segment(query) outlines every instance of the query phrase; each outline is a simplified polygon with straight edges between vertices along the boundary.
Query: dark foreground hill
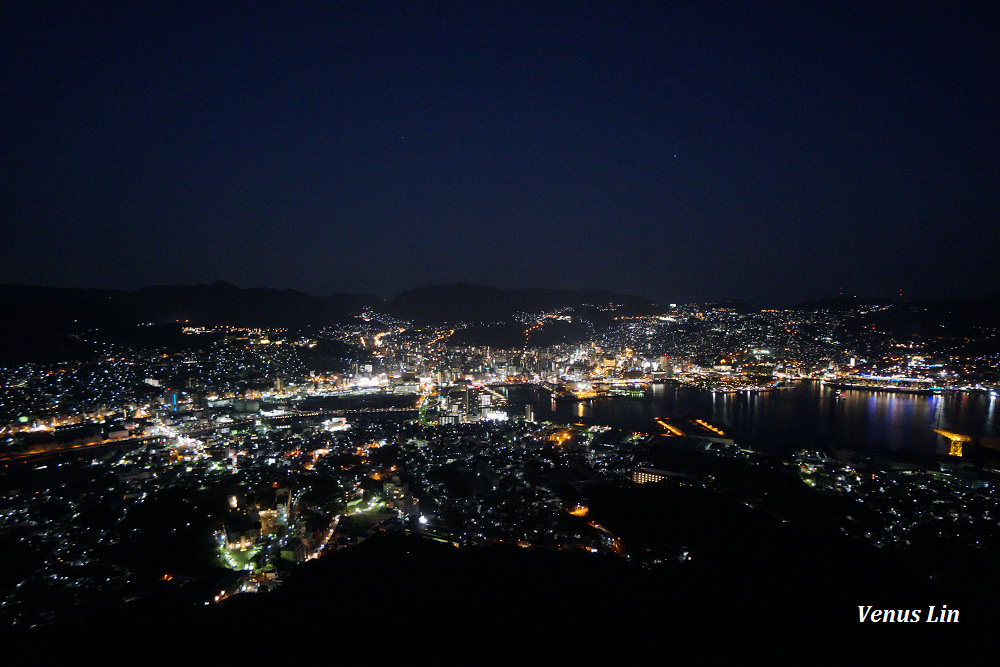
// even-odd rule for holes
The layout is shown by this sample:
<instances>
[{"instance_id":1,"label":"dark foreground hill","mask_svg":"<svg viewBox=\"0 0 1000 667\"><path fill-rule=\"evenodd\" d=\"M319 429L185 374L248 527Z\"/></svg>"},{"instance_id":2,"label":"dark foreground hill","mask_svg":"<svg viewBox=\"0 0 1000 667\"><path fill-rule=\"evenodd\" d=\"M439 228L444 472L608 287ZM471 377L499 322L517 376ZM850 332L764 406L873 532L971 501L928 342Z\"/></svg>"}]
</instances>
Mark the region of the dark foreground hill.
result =
<instances>
[{"instance_id":1,"label":"dark foreground hill","mask_svg":"<svg viewBox=\"0 0 1000 667\"><path fill-rule=\"evenodd\" d=\"M910 642L940 644L982 636L1000 620L992 602L999 587L989 559L942 544L927 546L938 554L879 551L828 529L826 522L780 521L767 514L734 507L730 500L703 490L685 490L659 485L616 485L590 500L603 524L623 529L623 539L635 549L639 533L655 550L657 541L688 544L693 559L670 559L640 567L632 560L581 551L543 551L500 545L460 549L411 534L378 533L361 544L300 565L276 592L232 597L219 605L193 606L169 595L159 595L72 621L24 632L8 639L6 646L43 647L48 653L99 654L107 658L151 654L197 657L246 655L269 660L284 657L295 661L402 660L428 656L462 664L513 656L529 662L605 650L639 659L640 647L655 646L675 656L740 653L750 644L766 644L772 650L839 642L872 632L906 636ZM920 609L926 619L929 604L961 609L961 626L949 627L942 624L872 630L858 621L859 605L878 609Z\"/></svg>"}]
</instances>

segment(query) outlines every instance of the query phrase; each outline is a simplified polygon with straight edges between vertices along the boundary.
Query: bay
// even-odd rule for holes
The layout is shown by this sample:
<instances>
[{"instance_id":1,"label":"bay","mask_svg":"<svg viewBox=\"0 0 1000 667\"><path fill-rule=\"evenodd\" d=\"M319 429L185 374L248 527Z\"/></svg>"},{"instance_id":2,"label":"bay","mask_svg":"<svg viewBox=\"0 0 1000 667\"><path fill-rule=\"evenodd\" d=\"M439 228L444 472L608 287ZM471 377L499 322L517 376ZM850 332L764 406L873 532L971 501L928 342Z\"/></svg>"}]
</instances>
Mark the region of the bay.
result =
<instances>
[{"instance_id":1,"label":"bay","mask_svg":"<svg viewBox=\"0 0 1000 667\"><path fill-rule=\"evenodd\" d=\"M523 406L531 404L536 421L599 424L632 431L656 432L654 419L692 417L705 420L724 430L740 444L782 458L799 449L817 449L831 453L841 451L897 459L948 454L950 442L933 429L948 430L978 439L1000 437L998 397L987 392L947 392L936 395L928 395L845 389L841 400L819 381L798 381L792 388L765 392L716 393L680 384L653 384L652 395L644 399L614 396L582 401L554 401L545 390L534 387L506 387L512 414L523 414Z\"/></svg>"}]
</instances>

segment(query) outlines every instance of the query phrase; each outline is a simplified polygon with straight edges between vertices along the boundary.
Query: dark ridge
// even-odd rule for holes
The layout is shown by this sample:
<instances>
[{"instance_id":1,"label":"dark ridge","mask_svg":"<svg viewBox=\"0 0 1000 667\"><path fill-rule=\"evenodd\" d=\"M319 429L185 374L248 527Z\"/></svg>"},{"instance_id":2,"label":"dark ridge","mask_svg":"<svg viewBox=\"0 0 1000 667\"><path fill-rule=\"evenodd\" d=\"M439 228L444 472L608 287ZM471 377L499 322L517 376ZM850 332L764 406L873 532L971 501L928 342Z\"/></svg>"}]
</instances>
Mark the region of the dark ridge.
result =
<instances>
[{"instance_id":1,"label":"dark ridge","mask_svg":"<svg viewBox=\"0 0 1000 667\"><path fill-rule=\"evenodd\" d=\"M169 325L307 328L347 321L367 307L383 308L399 318L425 323L439 323L447 321L494 322L510 318L514 313L548 311L567 306L620 304L622 312L640 314L655 312L654 304L645 299L598 290L506 290L465 284L432 286L408 291L383 304L374 296L362 294L313 295L297 291L262 288L243 289L223 281L189 286L167 285L153 286L135 291L41 287L7 284L0 286L0 312L6 313L9 322L0 338L0 363L52 362L84 355L85 349L74 335L96 328L122 342L139 345L147 338L169 338L171 333L148 327L137 330L137 324ZM507 335L497 331L469 332L470 341L523 343L516 327ZM538 345L548 336L555 342L564 342L580 336L577 328L558 327L539 333ZM594 319L608 315L593 308Z\"/></svg>"},{"instance_id":2,"label":"dark ridge","mask_svg":"<svg viewBox=\"0 0 1000 667\"><path fill-rule=\"evenodd\" d=\"M487 322L506 318L518 312L541 312L569 306L618 304L625 307L626 312L637 314L647 314L657 311L655 304L641 297L622 295L600 290L504 289L461 283L428 286L406 291L386 301L384 307L395 316L420 323L443 322Z\"/></svg>"},{"instance_id":3,"label":"dark ridge","mask_svg":"<svg viewBox=\"0 0 1000 667\"><path fill-rule=\"evenodd\" d=\"M1000 292L988 296L973 298L954 298L914 301L906 304L907 309L918 318L956 324L967 324L1000 327Z\"/></svg>"},{"instance_id":4,"label":"dark ridge","mask_svg":"<svg viewBox=\"0 0 1000 667\"><path fill-rule=\"evenodd\" d=\"M378 300L370 295L337 294L321 297L294 290L277 290L266 288L242 289L221 281L209 285L181 286L156 286L139 290L138 296L154 304L156 321L189 320L193 323L209 325L228 324L236 326L286 327L294 328L340 322L367 306L373 305Z\"/></svg>"},{"instance_id":5,"label":"dark ridge","mask_svg":"<svg viewBox=\"0 0 1000 667\"><path fill-rule=\"evenodd\" d=\"M895 303L892 299L877 297L835 297L831 298L796 304L786 307L787 310L799 310L803 311L824 310L844 311L856 309L863 306L886 306Z\"/></svg>"},{"instance_id":6,"label":"dark ridge","mask_svg":"<svg viewBox=\"0 0 1000 667\"><path fill-rule=\"evenodd\" d=\"M1000 294L984 297L964 299L951 298L909 302L871 313L858 321L862 324L873 324L897 339L922 341L930 345L929 351L934 352L938 343L946 348L959 342L968 354L986 354L995 352L995 337L988 332L1000 328Z\"/></svg>"},{"instance_id":7,"label":"dark ridge","mask_svg":"<svg viewBox=\"0 0 1000 667\"><path fill-rule=\"evenodd\" d=\"M586 331L585 320L601 325L616 315L648 315L661 309L647 299L599 290L502 289L466 284L434 285L407 291L385 301L363 294L338 294L317 296L298 291L261 288L243 289L222 281L191 286L154 286L135 291L0 285L0 309L8 318L0 334L0 364L60 361L84 354L75 335L96 328L118 340L138 345L148 338L170 338L174 334L165 330L136 332L137 324L308 328L348 321L368 306L420 325L464 322L475 326L461 334L466 343L512 346L523 345L518 328L509 318L518 312L537 313L568 307L575 309L573 322L548 325L532 335L531 346L577 341ZM873 315L885 331L905 337L955 339L977 337L976 327L1000 327L1000 294L970 299L944 299L897 304ZM889 305L890 299L861 299L850 297L799 304L796 309L853 309L863 305ZM721 302L706 305L748 312L749 308L741 302ZM613 311L599 310L610 303L618 307Z\"/></svg>"},{"instance_id":8,"label":"dark ridge","mask_svg":"<svg viewBox=\"0 0 1000 667\"><path fill-rule=\"evenodd\" d=\"M377 299L369 295L339 294L321 297L291 290L241 289L223 281L207 285L183 286L156 286L134 291L39 287L8 284L0 286L0 311L8 317L0 339L0 363L22 363L28 361L54 361L74 357L80 346L72 335L95 328L120 334L119 338L132 338L137 324L164 325L182 323L205 326L220 325L297 328L329 324L346 320L365 307L377 303Z\"/></svg>"}]
</instances>

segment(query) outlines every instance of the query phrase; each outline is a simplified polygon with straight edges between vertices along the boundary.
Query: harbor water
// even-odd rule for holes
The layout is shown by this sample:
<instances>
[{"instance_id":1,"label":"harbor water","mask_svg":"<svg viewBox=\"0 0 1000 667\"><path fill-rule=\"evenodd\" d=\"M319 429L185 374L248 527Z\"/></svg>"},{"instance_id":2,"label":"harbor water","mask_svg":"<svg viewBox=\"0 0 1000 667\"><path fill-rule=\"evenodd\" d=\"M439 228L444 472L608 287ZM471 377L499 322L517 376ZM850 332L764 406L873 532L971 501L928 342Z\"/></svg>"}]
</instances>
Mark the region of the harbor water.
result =
<instances>
[{"instance_id":1,"label":"harbor water","mask_svg":"<svg viewBox=\"0 0 1000 667\"><path fill-rule=\"evenodd\" d=\"M646 398L614 396L581 401L554 400L547 391L533 387L505 387L512 409L523 415L523 406L530 403L536 421L597 424L635 431L655 432L654 418L691 417L703 419L727 431L739 444L781 457L799 449L819 449L829 453L848 452L899 460L948 453L950 442L934 430L939 429L962 434L975 439L1000 437L1000 398L987 392L947 392L932 395L849 389L840 392L817 381L798 381L789 389L758 392L713 392L679 384L654 384Z\"/></svg>"}]
</instances>

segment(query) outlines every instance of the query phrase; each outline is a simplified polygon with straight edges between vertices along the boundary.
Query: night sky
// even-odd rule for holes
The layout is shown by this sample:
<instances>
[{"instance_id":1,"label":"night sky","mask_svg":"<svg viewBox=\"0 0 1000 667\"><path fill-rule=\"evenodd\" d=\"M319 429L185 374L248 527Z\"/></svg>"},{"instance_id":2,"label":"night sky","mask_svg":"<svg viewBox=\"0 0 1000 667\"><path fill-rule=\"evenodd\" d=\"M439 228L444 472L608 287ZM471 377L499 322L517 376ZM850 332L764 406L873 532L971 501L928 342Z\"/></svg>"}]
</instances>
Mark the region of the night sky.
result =
<instances>
[{"instance_id":1,"label":"night sky","mask_svg":"<svg viewBox=\"0 0 1000 667\"><path fill-rule=\"evenodd\" d=\"M427 284L468 282L499 287L602 288L667 302L740 298L760 307L844 295L924 297L984 294L1000 290L1000 2L605 3L365 2L54 3L17 1L0 12L0 218L3 232L0 283L133 289L151 285L228 281L243 287L293 288L318 294L368 292L385 296Z\"/></svg>"}]
</instances>

